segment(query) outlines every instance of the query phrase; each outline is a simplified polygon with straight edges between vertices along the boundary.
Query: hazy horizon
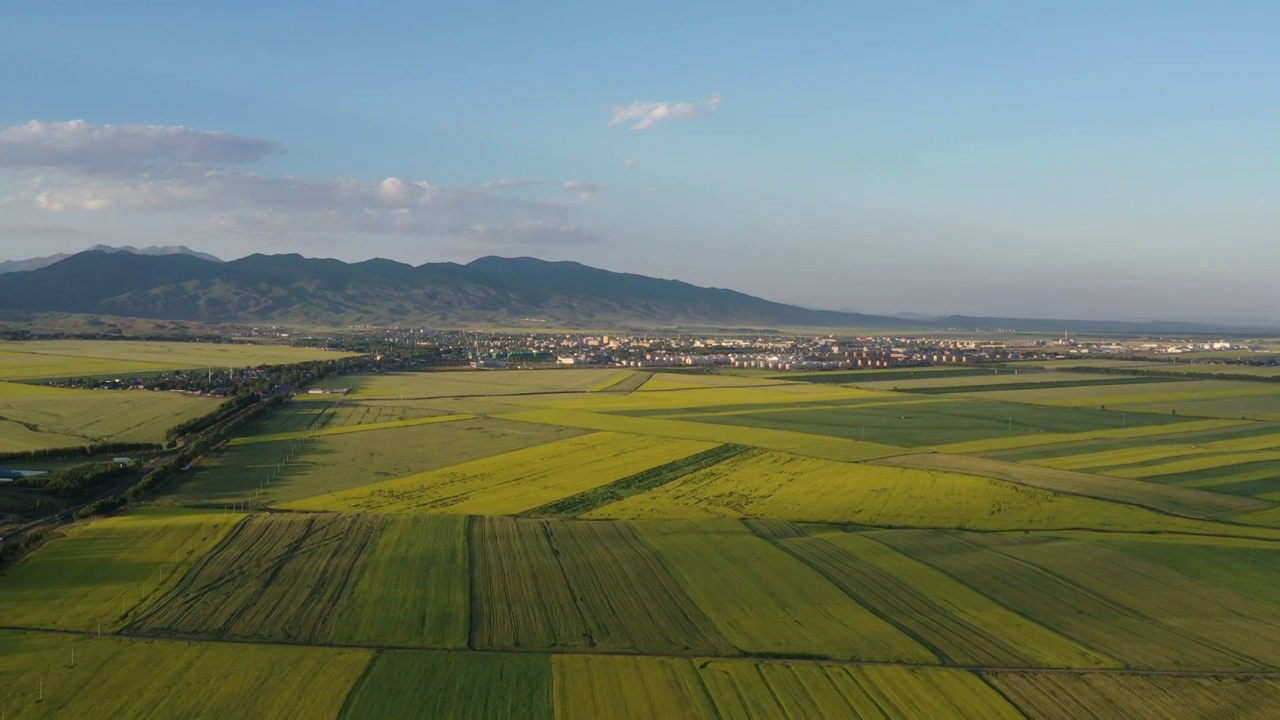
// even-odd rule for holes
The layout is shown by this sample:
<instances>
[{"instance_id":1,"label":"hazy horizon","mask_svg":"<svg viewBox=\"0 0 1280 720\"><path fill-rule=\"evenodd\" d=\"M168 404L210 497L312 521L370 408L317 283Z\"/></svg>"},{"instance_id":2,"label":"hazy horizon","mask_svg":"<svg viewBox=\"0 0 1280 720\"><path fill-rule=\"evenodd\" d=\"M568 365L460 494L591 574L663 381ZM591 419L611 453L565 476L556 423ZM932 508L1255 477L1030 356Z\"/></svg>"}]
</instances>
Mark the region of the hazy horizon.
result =
<instances>
[{"instance_id":1,"label":"hazy horizon","mask_svg":"<svg viewBox=\"0 0 1280 720\"><path fill-rule=\"evenodd\" d=\"M1280 146L1272 139L1280 105L1267 90L1280 65L1272 35L1280 9L1264 3L1234 3L1231 13L1184 4L1118 7L1093 1L1045 10L1010 4L982 11L940 3L807 9L735 4L479 9L381 3L382 13L321 1L302 14L282 3L244 4L253 11L71 2L60 16L33 5L13 8L0 28L0 61L41 71L9 74L0 84L10 101L0 108L0 259L22 259L107 245L184 245L228 259L262 251L359 261L379 256L411 264L526 255L737 290L793 305L868 313L1184 321L1278 324L1269 302L1280 257L1280 214L1266 193L1280 181Z\"/></svg>"}]
</instances>

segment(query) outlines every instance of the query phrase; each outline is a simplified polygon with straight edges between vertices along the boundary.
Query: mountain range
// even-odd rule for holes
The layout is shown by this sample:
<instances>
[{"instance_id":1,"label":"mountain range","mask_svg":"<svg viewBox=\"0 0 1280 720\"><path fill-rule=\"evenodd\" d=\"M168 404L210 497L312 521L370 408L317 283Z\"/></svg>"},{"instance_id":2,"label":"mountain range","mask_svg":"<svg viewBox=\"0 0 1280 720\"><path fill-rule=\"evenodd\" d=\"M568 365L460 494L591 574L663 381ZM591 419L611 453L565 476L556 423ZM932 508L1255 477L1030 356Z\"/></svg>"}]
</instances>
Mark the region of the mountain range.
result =
<instances>
[{"instance_id":1,"label":"mountain range","mask_svg":"<svg viewBox=\"0 0 1280 720\"><path fill-rule=\"evenodd\" d=\"M100 248L73 255L37 269L0 274L0 311L15 313L67 313L181 321L319 326L398 325L632 329L665 327L712 329L772 328L997 329L1144 334L1241 333L1274 334L1274 328L1229 328L1194 323L1016 319L952 316L938 318L877 316L847 311L816 310L773 302L732 290L700 287L683 282L603 270L572 262L552 262L526 257L484 257L465 264L446 262L414 266L380 258L354 263L289 255L257 254L227 262L182 247L170 248Z\"/></svg>"},{"instance_id":2,"label":"mountain range","mask_svg":"<svg viewBox=\"0 0 1280 720\"><path fill-rule=\"evenodd\" d=\"M116 247L98 244L90 248L85 252L123 253L152 256L175 255L189 255L213 262L222 262L215 256L193 250L183 245L167 246L152 246L141 248L130 246ZM31 271L44 268L71 257L74 253L58 253L52 255L22 260L0 261L0 274Z\"/></svg>"}]
</instances>

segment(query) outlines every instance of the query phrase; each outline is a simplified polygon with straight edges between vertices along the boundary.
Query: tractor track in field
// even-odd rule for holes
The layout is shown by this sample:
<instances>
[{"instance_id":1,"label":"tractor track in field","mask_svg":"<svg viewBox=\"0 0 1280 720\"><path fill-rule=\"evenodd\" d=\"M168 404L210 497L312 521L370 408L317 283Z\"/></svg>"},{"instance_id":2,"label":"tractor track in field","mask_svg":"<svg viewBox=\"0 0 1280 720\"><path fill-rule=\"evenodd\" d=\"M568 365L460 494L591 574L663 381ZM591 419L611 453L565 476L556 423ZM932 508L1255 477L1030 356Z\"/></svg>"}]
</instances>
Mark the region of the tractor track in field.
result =
<instances>
[{"instance_id":1,"label":"tractor track in field","mask_svg":"<svg viewBox=\"0 0 1280 720\"><path fill-rule=\"evenodd\" d=\"M127 632L99 634L90 630L55 629L0 625L0 632L15 632L31 634L48 634L96 639L121 639L151 642L194 643L326 648L334 650L411 651L462 654L470 653L615 656L620 657L657 657L695 660L704 663L726 661L748 661L764 663L808 664L860 667L894 667L924 670L958 670L983 675L1013 674L1022 675L1094 675L1248 680L1253 679L1280 680L1280 669L1232 670L1183 670L1116 668L1069 668L1015 667L818 658L811 655L788 656L784 654L715 656L689 653L669 653L658 655L648 655L616 650L549 652L544 650L431 648L387 645L315 643L224 637L213 638L190 634L142 634Z\"/></svg>"}]
</instances>

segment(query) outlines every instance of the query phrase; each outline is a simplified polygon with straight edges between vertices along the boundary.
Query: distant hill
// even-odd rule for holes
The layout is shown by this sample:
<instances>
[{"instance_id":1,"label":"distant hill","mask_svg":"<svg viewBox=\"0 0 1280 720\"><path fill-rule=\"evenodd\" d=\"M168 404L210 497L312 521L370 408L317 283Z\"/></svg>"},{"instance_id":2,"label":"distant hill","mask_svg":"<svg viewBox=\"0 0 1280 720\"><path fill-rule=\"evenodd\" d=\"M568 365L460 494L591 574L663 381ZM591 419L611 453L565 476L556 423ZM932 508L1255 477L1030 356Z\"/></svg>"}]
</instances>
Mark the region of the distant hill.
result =
<instances>
[{"instance_id":1,"label":"distant hill","mask_svg":"<svg viewBox=\"0 0 1280 720\"><path fill-rule=\"evenodd\" d=\"M153 246L138 248L131 246L115 247L99 244L90 248L85 252L122 253L149 256L178 255L189 255L213 262L222 262L217 258L208 254L196 251L182 245L170 246ZM73 256L69 253L60 253L43 257L0 262L0 274L33 271L49 266Z\"/></svg>"},{"instance_id":2,"label":"distant hill","mask_svg":"<svg viewBox=\"0 0 1280 720\"><path fill-rule=\"evenodd\" d=\"M437 263L414 266L383 259L352 263L290 255L254 255L227 263L182 247L166 248L102 248L74 255L34 270L0 274L0 313L59 313L188 322L327 326L397 325L637 329L652 328L726 329L839 328L955 331L992 330L1149 335L1233 334L1274 335L1276 328L1248 328L1199 323L1102 321L971 317L882 316L810 309L773 302L739 292L593 268L574 262L551 262L530 258L483 257L467 264Z\"/></svg>"},{"instance_id":3,"label":"distant hill","mask_svg":"<svg viewBox=\"0 0 1280 720\"><path fill-rule=\"evenodd\" d=\"M573 262L551 262L530 258L484 257L467 264L438 263L415 266L379 259L355 263L290 255L254 255L224 264L187 253L155 255L95 250L78 254L39 269L0 276L0 311L62 312L187 321L330 325L373 324L407 324L572 327L640 327L679 326L709 328L832 327L904 327L903 320L851 313L811 310L769 301L731 290L704 288L682 282L601 270Z\"/></svg>"}]
</instances>

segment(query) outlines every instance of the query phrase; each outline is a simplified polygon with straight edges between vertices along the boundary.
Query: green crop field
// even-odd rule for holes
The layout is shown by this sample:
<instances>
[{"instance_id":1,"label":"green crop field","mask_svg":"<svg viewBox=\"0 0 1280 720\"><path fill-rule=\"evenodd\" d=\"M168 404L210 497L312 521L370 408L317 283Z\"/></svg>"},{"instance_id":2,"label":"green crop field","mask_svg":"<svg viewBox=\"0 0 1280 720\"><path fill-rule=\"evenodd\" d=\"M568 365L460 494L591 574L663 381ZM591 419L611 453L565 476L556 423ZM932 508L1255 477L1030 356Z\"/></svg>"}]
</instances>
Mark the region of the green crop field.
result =
<instances>
[{"instance_id":1,"label":"green crop field","mask_svg":"<svg viewBox=\"0 0 1280 720\"><path fill-rule=\"evenodd\" d=\"M420 718L453 718L457 719L522 718L549 720L553 717L551 663L548 657L531 654L410 652L388 652L379 655L347 699L340 717L355 720L374 718L389 720Z\"/></svg>"},{"instance_id":2,"label":"green crop field","mask_svg":"<svg viewBox=\"0 0 1280 720\"><path fill-rule=\"evenodd\" d=\"M1280 386L1214 379L1155 381L1072 371L1069 367L1014 374L982 367L801 374L718 374L599 369L385 373L329 378L350 395L302 395L281 403L116 515L52 525L46 541L0 568L0 715L7 717L590 718L994 718L1273 717L1280 698L1280 423L1261 419ZM161 438L171 424L207 412L215 402L168 393L63 390L3 380L31 360L0 351L0 448L82 445L92 438ZM140 344L82 345L81 370L149 362ZM1214 417L1192 417L1185 407L1236 403ZM5 484L2 497L21 499L35 491ZM179 348L174 357L188 361L212 347ZM26 469L56 468L76 460L50 458Z\"/></svg>"},{"instance_id":3,"label":"green crop field","mask_svg":"<svg viewBox=\"0 0 1280 720\"><path fill-rule=\"evenodd\" d=\"M176 480L164 502L222 508L227 503L244 502L253 493L265 504L281 504L344 491L582 435L584 431L556 426L486 418L399 428L384 428L376 432L320 436L305 440L235 445Z\"/></svg>"},{"instance_id":4,"label":"green crop field","mask_svg":"<svg viewBox=\"0 0 1280 720\"><path fill-rule=\"evenodd\" d=\"M734 655L732 643L722 635L667 570L661 558L625 524L488 518L473 522L471 544L474 562L472 647L535 650L601 650L655 654Z\"/></svg>"},{"instance_id":5,"label":"green crop field","mask_svg":"<svg viewBox=\"0 0 1280 720\"><path fill-rule=\"evenodd\" d=\"M137 720L159 717L194 717L293 718L300 720L336 719L346 697L373 657L365 651L259 645L158 642L52 634L0 632L0 712L11 718L105 718Z\"/></svg>"},{"instance_id":6,"label":"green crop field","mask_svg":"<svg viewBox=\"0 0 1280 720\"><path fill-rule=\"evenodd\" d=\"M0 453L84 446L107 442L140 443L161 443L170 428L213 411L218 405L217 401L165 392L78 390L42 387L9 382L0 382Z\"/></svg>"},{"instance_id":7,"label":"green crop field","mask_svg":"<svg viewBox=\"0 0 1280 720\"><path fill-rule=\"evenodd\" d=\"M124 625L181 579L188 568L232 530L243 516L169 508L146 508L135 513L74 526L40 550L0 573L0 625L73 630L112 630Z\"/></svg>"},{"instance_id":8,"label":"green crop field","mask_svg":"<svg viewBox=\"0 0 1280 720\"><path fill-rule=\"evenodd\" d=\"M144 612L131 626L140 632L218 637L243 637L297 641L312 641L327 637L366 548L373 542L383 520L377 516L333 515L256 515L238 526L226 542L202 559L164 598Z\"/></svg>"}]
</instances>

